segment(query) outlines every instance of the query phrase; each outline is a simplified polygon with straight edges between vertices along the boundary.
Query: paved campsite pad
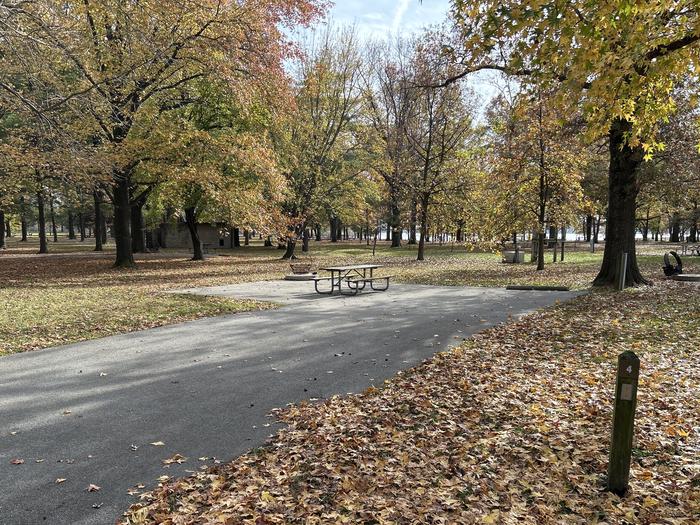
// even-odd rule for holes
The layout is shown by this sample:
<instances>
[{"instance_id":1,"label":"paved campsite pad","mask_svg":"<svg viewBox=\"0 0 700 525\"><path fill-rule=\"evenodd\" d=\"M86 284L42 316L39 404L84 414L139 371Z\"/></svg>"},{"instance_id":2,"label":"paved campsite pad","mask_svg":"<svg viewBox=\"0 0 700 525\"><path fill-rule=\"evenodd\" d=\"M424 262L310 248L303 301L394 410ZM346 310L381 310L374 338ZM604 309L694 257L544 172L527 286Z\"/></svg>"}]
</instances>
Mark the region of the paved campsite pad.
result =
<instances>
[{"instance_id":1,"label":"paved campsite pad","mask_svg":"<svg viewBox=\"0 0 700 525\"><path fill-rule=\"evenodd\" d=\"M276 310L244 313L200 320L51 349L0 358L0 450L0 524L111 524L134 500L126 491L142 482L149 489L160 475L181 476L216 457L224 461L262 443L278 427L267 415L272 408L310 398L323 398L337 393L358 392L420 362L481 329L575 295L561 292L508 291L501 289L396 285L381 293L363 293L356 297L320 296L312 292L312 283L279 281L190 290L194 293L251 298L289 304ZM188 460L165 467L161 462L179 453ZM101 487L99 491L87 492L90 483ZM24 464L11 464L12 459L23 459Z\"/></svg>"}]
</instances>

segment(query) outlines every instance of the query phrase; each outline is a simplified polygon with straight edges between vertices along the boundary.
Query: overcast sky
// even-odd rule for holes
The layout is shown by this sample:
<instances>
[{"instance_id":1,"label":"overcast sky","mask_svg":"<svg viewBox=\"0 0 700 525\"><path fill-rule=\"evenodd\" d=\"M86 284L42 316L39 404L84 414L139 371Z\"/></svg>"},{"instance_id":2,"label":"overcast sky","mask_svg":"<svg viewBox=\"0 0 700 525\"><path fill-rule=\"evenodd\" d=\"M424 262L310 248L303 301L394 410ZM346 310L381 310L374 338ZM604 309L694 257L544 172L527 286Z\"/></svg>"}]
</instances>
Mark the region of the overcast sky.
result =
<instances>
[{"instance_id":1,"label":"overcast sky","mask_svg":"<svg viewBox=\"0 0 700 525\"><path fill-rule=\"evenodd\" d=\"M419 30L424 26L439 23L446 19L450 4L449 0L385 0L336 0L329 13L329 17L335 22L341 24L355 24L361 36L367 36L384 38L391 34L395 35L399 33L406 35Z\"/></svg>"}]
</instances>

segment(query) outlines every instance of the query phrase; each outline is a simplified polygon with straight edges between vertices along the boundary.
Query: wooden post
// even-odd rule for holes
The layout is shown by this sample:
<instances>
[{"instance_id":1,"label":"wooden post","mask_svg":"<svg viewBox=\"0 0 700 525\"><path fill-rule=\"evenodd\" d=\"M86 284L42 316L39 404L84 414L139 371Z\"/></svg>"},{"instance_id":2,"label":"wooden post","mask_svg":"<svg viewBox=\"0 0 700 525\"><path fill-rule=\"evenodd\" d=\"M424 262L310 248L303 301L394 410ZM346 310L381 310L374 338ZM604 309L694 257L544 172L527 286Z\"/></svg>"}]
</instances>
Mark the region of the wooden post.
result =
<instances>
[{"instance_id":1,"label":"wooden post","mask_svg":"<svg viewBox=\"0 0 700 525\"><path fill-rule=\"evenodd\" d=\"M618 272L619 278L617 286L617 290L620 291L624 290L626 285L626 275L628 258L628 254L624 251L621 255L619 265L620 263L619 274Z\"/></svg>"},{"instance_id":2,"label":"wooden post","mask_svg":"<svg viewBox=\"0 0 700 525\"><path fill-rule=\"evenodd\" d=\"M620 354L618 358L618 363L611 445L609 457L608 478L607 486L608 490L620 496L624 495L628 489L635 416L637 392L640 362L635 352L627 351Z\"/></svg>"}]
</instances>

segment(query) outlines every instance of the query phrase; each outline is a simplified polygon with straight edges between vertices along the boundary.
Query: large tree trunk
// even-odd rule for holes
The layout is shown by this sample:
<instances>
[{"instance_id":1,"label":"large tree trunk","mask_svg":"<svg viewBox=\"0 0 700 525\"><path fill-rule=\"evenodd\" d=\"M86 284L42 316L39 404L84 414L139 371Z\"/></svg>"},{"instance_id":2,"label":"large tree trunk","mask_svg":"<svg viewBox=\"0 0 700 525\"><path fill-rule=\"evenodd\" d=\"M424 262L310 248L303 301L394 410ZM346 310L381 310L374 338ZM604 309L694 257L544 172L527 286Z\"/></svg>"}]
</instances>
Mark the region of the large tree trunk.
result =
<instances>
[{"instance_id":1,"label":"large tree trunk","mask_svg":"<svg viewBox=\"0 0 700 525\"><path fill-rule=\"evenodd\" d=\"M105 233L103 230L104 225L103 220L104 220L101 207L101 197L97 189L93 193L94 204L95 226L95 247L94 251L103 251L103 238Z\"/></svg>"},{"instance_id":2,"label":"large tree trunk","mask_svg":"<svg viewBox=\"0 0 700 525\"><path fill-rule=\"evenodd\" d=\"M68 211L68 239L72 240L76 239L74 223L74 215L72 211Z\"/></svg>"},{"instance_id":3,"label":"large tree trunk","mask_svg":"<svg viewBox=\"0 0 700 525\"><path fill-rule=\"evenodd\" d=\"M636 222L636 199L638 191L637 173L643 158L642 147L630 148L625 141L625 134L631 130L630 122L617 119L612 123L609 135L609 150L610 154L608 206L604 255L602 265L598 275L594 281L595 286L615 285L619 279L621 253L628 253L625 287L649 283L641 274L637 262L635 244Z\"/></svg>"},{"instance_id":4,"label":"large tree trunk","mask_svg":"<svg viewBox=\"0 0 700 525\"><path fill-rule=\"evenodd\" d=\"M694 199L693 204L693 209L691 219L691 225L689 235L689 241L694 243L698 241L698 221L700 217L698 206L698 201Z\"/></svg>"},{"instance_id":5,"label":"large tree trunk","mask_svg":"<svg viewBox=\"0 0 700 525\"><path fill-rule=\"evenodd\" d=\"M114 199L114 213L113 226L116 248L116 252L115 267L130 267L134 266L134 261L132 249L130 225L131 211L131 207L129 187L129 178L125 173L115 177L113 189Z\"/></svg>"},{"instance_id":6,"label":"large tree trunk","mask_svg":"<svg viewBox=\"0 0 700 525\"><path fill-rule=\"evenodd\" d=\"M283 260L287 260L296 259L295 255L296 239L291 237L287 239L284 256L283 254L282 258Z\"/></svg>"},{"instance_id":7,"label":"large tree trunk","mask_svg":"<svg viewBox=\"0 0 700 525\"><path fill-rule=\"evenodd\" d=\"M38 224L40 246L39 253L41 254L48 253L48 247L46 235L46 227L45 212L44 195L41 189L37 191Z\"/></svg>"},{"instance_id":8,"label":"large tree trunk","mask_svg":"<svg viewBox=\"0 0 700 525\"><path fill-rule=\"evenodd\" d=\"M680 215L676 212L674 212L671 217L670 234L670 242L676 243L680 242L680 234L681 226Z\"/></svg>"},{"instance_id":9,"label":"large tree trunk","mask_svg":"<svg viewBox=\"0 0 700 525\"><path fill-rule=\"evenodd\" d=\"M5 222L6 235L8 238L12 237L12 234L11 223L9 219L6 219Z\"/></svg>"},{"instance_id":10,"label":"large tree trunk","mask_svg":"<svg viewBox=\"0 0 700 525\"><path fill-rule=\"evenodd\" d=\"M204 260L201 241L198 234L196 210L193 206L189 208L185 209L186 222L191 236L191 240L193 247L193 255L192 260L199 261Z\"/></svg>"},{"instance_id":11,"label":"large tree trunk","mask_svg":"<svg viewBox=\"0 0 700 525\"><path fill-rule=\"evenodd\" d=\"M321 225L319 224L317 224L315 228L315 239L318 243L319 242L321 241Z\"/></svg>"},{"instance_id":12,"label":"large tree trunk","mask_svg":"<svg viewBox=\"0 0 700 525\"><path fill-rule=\"evenodd\" d=\"M330 220L330 233L331 237L330 241L334 243L338 241L338 233L339 225L338 227L339 219L332 217Z\"/></svg>"},{"instance_id":13,"label":"large tree trunk","mask_svg":"<svg viewBox=\"0 0 700 525\"><path fill-rule=\"evenodd\" d=\"M236 228L233 228L232 236L233 248L240 248L241 245L240 240L240 230L238 227L234 227Z\"/></svg>"},{"instance_id":14,"label":"large tree trunk","mask_svg":"<svg viewBox=\"0 0 700 525\"><path fill-rule=\"evenodd\" d=\"M250 234L249 230L245 229L244 230L244 244L245 246L249 246L250 242Z\"/></svg>"}]
</instances>

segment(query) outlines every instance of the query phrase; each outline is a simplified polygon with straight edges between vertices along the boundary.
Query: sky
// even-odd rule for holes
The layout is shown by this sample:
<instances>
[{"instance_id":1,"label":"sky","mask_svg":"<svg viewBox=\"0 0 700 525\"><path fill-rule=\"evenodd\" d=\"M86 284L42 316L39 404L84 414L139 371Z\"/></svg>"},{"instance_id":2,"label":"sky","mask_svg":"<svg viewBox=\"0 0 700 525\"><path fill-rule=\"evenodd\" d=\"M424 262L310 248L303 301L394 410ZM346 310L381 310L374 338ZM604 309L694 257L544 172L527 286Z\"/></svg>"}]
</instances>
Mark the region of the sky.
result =
<instances>
[{"instance_id":1,"label":"sky","mask_svg":"<svg viewBox=\"0 0 700 525\"><path fill-rule=\"evenodd\" d=\"M450 0L380 0L334 0L334 4L330 9L326 18L336 26L354 25L361 39L386 39L392 36L401 35L406 36L420 31L423 27L443 22L447 19L450 7ZM485 103L496 94L494 81L498 76L484 71L470 76L466 81L480 101L477 107L485 108Z\"/></svg>"},{"instance_id":2,"label":"sky","mask_svg":"<svg viewBox=\"0 0 700 525\"><path fill-rule=\"evenodd\" d=\"M418 31L424 26L439 23L446 19L450 4L449 0L384 0L335 0L335 5L330 9L329 18L340 25L349 24L354 24L361 36L375 38L385 38L390 35L402 34L406 35Z\"/></svg>"}]
</instances>

